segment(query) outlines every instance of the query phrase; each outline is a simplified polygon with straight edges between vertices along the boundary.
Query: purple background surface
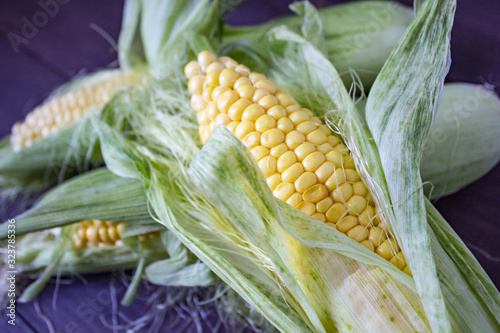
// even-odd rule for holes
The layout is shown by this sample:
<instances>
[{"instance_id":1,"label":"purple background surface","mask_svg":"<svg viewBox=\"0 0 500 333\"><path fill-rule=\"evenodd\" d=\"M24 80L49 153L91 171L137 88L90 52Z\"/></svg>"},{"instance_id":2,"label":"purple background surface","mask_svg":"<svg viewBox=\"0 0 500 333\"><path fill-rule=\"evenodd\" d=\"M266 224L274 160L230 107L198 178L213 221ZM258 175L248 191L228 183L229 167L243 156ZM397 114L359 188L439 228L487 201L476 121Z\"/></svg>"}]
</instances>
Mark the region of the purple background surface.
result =
<instances>
[{"instance_id":1,"label":"purple background surface","mask_svg":"<svg viewBox=\"0 0 500 333\"><path fill-rule=\"evenodd\" d=\"M5 0L0 2L0 138L8 134L13 123L21 119L54 89L76 75L107 66L116 60L116 53L113 45L96 32L96 26L103 30L116 42L120 27L122 1L72 0L60 6L58 13L48 19L48 23L15 52L6 36L11 31L19 34L23 24L23 17L31 18L41 9L36 0L24 1ZM446 81L496 84L496 91L500 93L500 3L496 0L459 0L452 37L452 66ZM459 192L438 201L436 206L469 247L498 287L500 283L500 226L497 222L500 211L500 166L498 165L479 181ZM56 332L111 332L102 322L111 318L110 299L100 297L113 285L117 287L118 300L123 293L123 288L115 274L101 274L87 277L87 283L75 278L71 285L64 284L59 287L56 308L51 306L56 284L50 283L40 296L38 301L40 310L52 321ZM262 22L278 15L289 13L288 4L292 1L273 1L255 0L243 4L228 16L229 22L235 24L248 24ZM17 326L13 330L3 314L0 320L0 332L47 332L48 327L37 313L37 303L17 304ZM137 318L145 311L145 298L157 289L150 286L143 286L139 293L143 296L130 307L119 309L132 319ZM173 321L186 315L171 313L166 315L163 332L197 331L195 326L182 327L184 319L177 324ZM321 6L349 1L312 1ZM207 325L202 331L211 331ZM234 330L221 328L220 332ZM408 5L412 1L399 1Z\"/></svg>"}]
</instances>

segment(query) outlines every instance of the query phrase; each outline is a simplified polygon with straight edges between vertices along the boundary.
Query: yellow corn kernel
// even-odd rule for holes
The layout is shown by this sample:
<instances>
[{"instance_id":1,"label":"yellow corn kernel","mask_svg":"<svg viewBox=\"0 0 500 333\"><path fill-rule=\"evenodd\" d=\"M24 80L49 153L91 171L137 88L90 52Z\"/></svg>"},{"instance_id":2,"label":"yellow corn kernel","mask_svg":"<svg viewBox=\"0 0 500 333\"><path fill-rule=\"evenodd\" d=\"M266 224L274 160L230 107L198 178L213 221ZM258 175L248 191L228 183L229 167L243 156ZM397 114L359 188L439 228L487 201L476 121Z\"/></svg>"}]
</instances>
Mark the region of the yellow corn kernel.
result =
<instances>
[{"instance_id":1,"label":"yellow corn kernel","mask_svg":"<svg viewBox=\"0 0 500 333\"><path fill-rule=\"evenodd\" d=\"M299 124L296 128L305 135L306 135L312 132L317 129L317 125L313 122L309 120L308 120Z\"/></svg>"},{"instance_id":2,"label":"yellow corn kernel","mask_svg":"<svg viewBox=\"0 0 500 333\"><path fill-rule=\"evenodd\" d=\"M281 173L297 162L296 154L292 151L287 151L281 155L278 159L277 168L278 172Z\"/></svg>"},{"instance_id":3,"label":"yellow corn kernel","mask_svg":"<svg viewBox=\"0 0 500 333\"><path fill-rule=\"evenodd\" d=\"M294 192L285 202L294 207L297 207L300 202L302 202L302 196L300 193Z\"/></svg>"},{"instance_id":4,"label":"yellow corn kernel","mask_svg":"<svg viewBox=\"0 0 500 333\"><path fill-rule=\"evenodd\" d=\"M249 75L249 78L253 81L251 82L255 82L259 80L266 80L267 78L263 74L255 72L251 72Z\"/></svg>"},{"instance_id":5,"label":"yellow corn kernel","mask_svg":"<svg viewBox=\"0 0 500 333\"><path fill-rule=\"evenodd\" d=\"M260 105L256 104L252 104L248 106L247 106L244 111L242 115L242 120L256 121L260 116L264 115L265 111Z\"/></svg>"},{"instance_id":6,"label":"yellow corn kernel","mask_svg":"<svg viewBox=\"0 0 500 333\"><path fill-rule=\"evenodd\" d=\"M381 244L386 238L385 234L381 228L377 227L372 227L371 229L370 227L369 238L369 239L373 244L376 247L380 246Z\"/></svg>"},{"instance_id":7,"label":"yellow corn kernel","mask_svg":"<svg viewBox=\"0 0 500 333\"><path fill-rule=\"evenodd\" d=\"M249 76L250 72L249 68L243 65L238 65L235 67L235 71L239 73L241 75L246 77Z\"/></svg>"},{"instance_id":8,"label":"yellow corn kernel","mask_svg":"<svg viewBox=\"0 0 500 333\"><path fill-rule=\"evenodd\" d=\"M227 113L227 112L229 108L233 103L239 99L239 98L238 94L234 91L233 90L229 90L225 92L217 99L217 106L221 113L222 112Z\"/></svg>"},{"instance_id":9,"label":"yellow corn kernel","mask_svg":"<svg viewBox=\"0 0 500 333\"><path fill-rule=\"evenodd\" d=\"M251 105L251 101L247 99L243 98L241 98L235 102L229 107L228 112L227 112L230 119L234 121L241 121L243 113L248 106Z\"/></svg>"},{"instance_id":10,"label":"yellow corn kernel","mask_svg":"<svg viewBox=\"0 0 500 333\"><path fill-rule=\"evenodd\" d=\"M396 242L392 239L386 239L376 250L376 252L387 260L389 260L395 255L399 252L399 247Z\"/></svg>"},{"instance_id":11,"label":"yellow corn kernel","mask_svg":"<svg viewBox=\"0 0 500 333\"><path fill-rule=\"evenodd\" d=\"M335 169L335 165L329 161L325 161L315 172L315 173L318 179L318 182L323 183L325 183L328 179L333 173Z\"/></svg>"},{"instance_id":12,"label":"yellow corn kernel","mask_svg":"<svg viewBox=\"0 0 500 333\"><path fill-rule=\"evenodd\" d=\"M346 169L344 165L344 173L345 171L347 181L352 182L357 182L361 179L360 178L356 170L347 168Z\"/></svg>"},{"instance_id":13,"label":"yellow corn kernel","mask_svg":"<svg viewBox=\"0 0 500 333\"><path fill-rule=\"evenodd\" d=\"M255 130L254 123L255 122L244 120L246 121L243 121L236 127L235 134L241 141L246 135Z\"/></svg>"},{"instance_id":14,"label":"yellow corn kernel","mask_svg":"<svg viewBox=\"0 0 500 333\"><path fill-rule=\"evenodd\" d=\"M315 210L315 205L312 203L303 201L295 207L308 215L310 215L314 214Z\"/></svg>"},{"instance_id":15,"label":"yellow corn kernel","mask_svg":"<svg viewBox=\"0 0 500 333\"><path fill-rule=\"evenodd\" d=\"M360 243L369 249L369 250L374 251L375 251L375 249L373 245L370 241L366 240L365 240Z\"/></svg>"},{"instance_id":16,"label":"yellow corn kernel","mask_svg":"<svg viewBox=\"0 0 500 333\"><path fill-rule=\"evenodd\" d=\"M220 73L225 67L221 62L215 61L211 63L207 66L205 72L207 73L216 72Z\"/></svg>"},{"instance_id":17,"label":"yellow corn kernel","mask_svg":"<svg viewBox=\"0 0 500 333\"><path fill-rule=\"evenodd\" d=\"M284 182L279 185L276 188L273 192L274 195L278 198L284 201L285 201L295 192L294 185L290 183Z\"/></svg>"},{"instance_id":18,"label":"yellow corn kernel","mask_svg":"<svg viewBox=\"0 0 500 333\"><path fill-rule=\"evenodd\" d=\"M205 71L206 67L211 63L217 60L214 54L208 51L203 51L199 53L198 58L198 63L199 63L202 70Z\"/></svg>"},{"instance_id":19,"label":"yellow corn kernel","mask_svg":"<svg viewBox=\"0 0 500 333\"><path fill-rule=\"evenodd\" d=\"M196 61L190 61L184 68L184 72L185 74L189 79L196 75L201 74L201 68L200 64Z\"/></svg>"},{"instance_id":20,"label":"yellow corn kernel","mask_svg":"<svg viewBox=\"0 0 500 333\"><path fill-rule=\"evenodd\" d=\"M329 197L327 197L317 203L316 206L316 210L320 213L326 213L329 208L333 205L333 200Z\"/></svg>"},{"instance_id":21,"label":"yellow corn kernel","mask_svg":"<svg viewBox=\"0 0 500 333\"><path fill-rule=\"evenodd\" d=\"M206 79L206 83L205 81L206 86L210 86L211 87L219 85L219 81L220 71L217 71L214 70L207 72ZM211 66L210 64L209 66Z\"/></svg>"},{"instance_id":22,"label":"yellow corn kernel","mask_svg":"<svg viewBox=\"0 0 500 333\"><path fill-rule=\"evenodd\" d=\"M303 200L308 202L315 203L319 202L320 201L325 198L328 194L328 192L325 186L321 184L317 184L307 189L303 194Z\"/></svg>"},{"instance_id":23,"label":"yellow corn kernel","mask_svg":"<svg viewBox=\"0 0 500 333\"><path fill-rule=\"evenodd\" d=\"M264 97L270 94L269 93L267 90L263 89L256 89L252 97L252 102L257 103Z\"/></svg>"},{"instance_id":24,"label":"yellow corn kernel","mask_svg":"<svg viewBox=\"0 0 500 333\"><path fill-rule=\"evenodd\" d=\"M267 114L271 116L275 119L279 119L286 116L286 111L283 107L279 105L275 105L267 110Z\"/></svg>"},{"instance_id":25,"label":"yellow corn kernel","mask_svg":"<svg viewBox=\"0 0 500 333\"><path fill-rule=\"evenodd\" d=\"M255 82L255 87L259 89L264 89L268 91L269 91L270 94L274 94L276 92L277 88L273 83L267 80L259 80Z\"/></svg>"},{"instance_id":26,"label":"yellow corn kernel","mask_svg":"<svg viewBox=\"0 0 500 333\"><path fill-rule=\"evenodd\" d=\"M363 212L367 205L367 203L366 199L360 196L354 195L347 202L347 206L349 210L349 214L354 215L360 215L362 211Z\"/></svg>"},{"instance_id":27,"label":"yellow corn kernel","mask_svg":"<svg viewBox=\"0 0 500 333\"><path fill-rule=\"evenodd\" d=\"M346 202L351 198L352 194L352 188L350 184L344 183L332 192L332 199L336 202L342 202L342 203Z\"/></svg>"},{"instance_id":28,"label":"yellow corn kernel","mask_svg":"<svg viewBox=\"0 0 500 333\"><path fill-rule=\"evenodd\" d=\"M318 129L317 129L307 134L307 137L308 141L315 145L319 145L324 143L327 141L327 137L322 130Z\"/></svg>"},{"instance_id":29,"label":"yellow corn kernel","mask_svg":"<svg viewBox=\"0 0 500 333\"><path fill-rule=\"evenodd\" d=\"M205 108L207 103L204 101L201 95L193 95L191 99L191 107L198 112L201 111L203 111Z\"/></svg>"},{"instance_id":30,"label":"yellow corn kernel","mask_svg":"<svg viewBox=\"0 0 500 333\"><path fill-rule=\"evenodd\" d=\"M265 178L275 173L277 168L276 166L277 162L277 161L274 157L270 156L266 156L261 159L258 163L259 167L264 174Z\"/></svg>"},{"instance_id":31,"label":"yellow corn kernel","mask_svg":"<svg viewBox=\"0 0 500 333\"><path fill-rule=\"evenodd\" d=\"M272 175L267 177L266 181L271 191L274 191L279 184L282 183L281 177L279 173L276 173Z\"/></svg>"},{"instance_id":32,"label":"yellow corn kernel","mask_svg":"<svg viewBox=\"0 0 500 333\"><path fill-rule=\"evenodd\" d=\"M235 89L239 96L246 99L251 100L254 94L255 89L253 85L249 84L244 84Z\"/></svg>"},{"instance_id":33,"label":"yellow corn kernel","mask_svg":"<svg viewBox=\"0 0 500 333\"><path fill-rule=\"evenodd\" d=\"M304 158L302 162L306 171L315 172L319 167L325 160L325 156L319 152L316 151L309 154Z\"/></svg>"},{"instance_id":34,"label":"yellow corn kernel","mask_svg":"<svg viewBox=\"0 0 500 333\"><path fill-rule=\"evenodd\" d=\"M262 133L261 142L262 145L268 148L272 148L280 144L284 141L285 137L284 133L279 129L278 128L274 128L266 131Z\"/></svg>"},{"instance_id":35,"label":"yellow corn kernel","mask_svg":"<svg viewBox=\"0 0 500 333\"><path fill-rule=\"evenodd\" d=\"M346 210L345 206L339 203L334 203L328 210L326 213L327 220L331 222L337 222L346 214Z\"/></svg>"},{"instance_id":36,"label":"yellow corn kernel","mask_svg":"<svg viewBox=\"0 0 500 333\"><path fill-rule=\"evenodd\" d=\"M251 80L247 77L239 77L234 84L233 89L237 91L237 90L243 86L248 86L252 87L253 90L254 88L254 86Z\"/></svg>"},{"instance_id":37,"label":"yellow corn kernel","mask_svg":"<svg viewBox=\"0 0 500 333\"><path fill-rule=\"evenodd\" d=\"M276 127L276 120L271 116L267 114L263 114L265 115L260 116L256 121L255 127L258 132L262 133L268 130L272 129Z\"/></svg>"},{"instance_id":38,"label":"yellow corn kernel","mask_svg":"<svg viewBox=\"0 0 500 333\"><path fill-rule=\"evenodd\" d=\"M278 100L280 105L286 108L287 107L291 105L295 105L296 103L296 101L288 94L284 92L280 91L279 90L276 94L276 96Z\"/></svg>"},{"instance_id":39,"label":"yellow corn kernel","mask_svg":"<svg viewBox=\"0 0 500 333\"><path fill-rule=\"evenodd\" d=\"M357 225L348 231L347 234L349 237L359 242L361 242L367 239L369 233L367 228L363 226L359 225Z\"/></svg>"},{"instance_id":40,"label":"yellow corn kernel","mask_svg":"<svg viewBox=\"0 0 500 333\"><path fill-rule=\"evenodd\" d=\"M299 161L303 161L306 156L307 156L315 150L315 146L308 142L302 142L304 143L300 143L294 150L295 153Z\"/></svg>"},{"instance_id":41,"label":"yellow corn kernel","mask_svg":"<svg viewBox=\"0 0 500 333\"><path fill-rule=\"evenodd\" d=\"M218 86L212 90L212 96L211 94L212 100L213 101L217 101L219 97L220 96L224 93L230 90L228 87L224 86Z\"/></svg>"},{"instance_id":42,"label":"yellow corn kernel","mask_svg":"<svg viewBox=\"0 0 500 333\"><path fill-rule=\"evenodd\" d=\"M220 85L225 86L232 88L234 84L239 77L240 76L234 69L230 68L224 68L221 72L219 76L219 79Z\"/></svg>"},{"instance_id":43,"label":"yellow corn kernel","mask_svg":"<svg viewBox=\"0 0 500 333\"><path fill-rule=\"evenodd\" d=\"M255 131L253 131L245 136L242 140L243 143L250 149L256 146L260 143L261 134L259 132Z\"/></svg>"},{"instance_id":44,"label":"yellow corn kernel","mask_svg":"<svg viewBox=\"0 0 500 333\"><path fill-rule=\"evenodd\" d=\"M292 122L291 122L289 118L288 118L282 117L284 118L280 118L277 123L277 128L278 128L283 131L283 133L287 134L292 131L294 127Z\"/></svg>"},{"instance_id":45,"label":"yellow corn kernel","mask_svg":"<svg viewBox=\"0 0 500 333\"><path fill-rule=\"evenodd\" d=\"M314 173L310 172L305 172L301 175L300 175L298 179L294 182L297 192L302 193L309 188L317 183L317 179Z\"/></svg>"},{"instance_id":46,"label":"yellow corn kernel","mask_svg":"<svg viewBox=\"0 0 500 333\"><path fill-rule=\"evenodd\" d=\"M217 126L221 125L225 126L229 124L230 120L229 116L225 113L219 113L215 119L215 126Z\"/></svg>"},{"instance_id":47,"label":"yellow corn kernel","mask_svg":"<svg viewBox=\"0 0 500 333\"><path fill-rule=\"evenodd\" d=\"M265 110L267 110L277 105L278 105L278 101L275 96L269 94L259 99L258 104L262 106Z\"/></svg>"},{"instance_id":48,"label":"yellow corn kernel","mask_svg":"<svg viewBox=\"0 0 500 333\"><path fill-rule=\"evenodd\" d=\"M334 149L334 150L329 151L325 156L327 160L332 162L333 163L334 163L337 168L343 168L343 156L341 152L337 150Z\"/></svg>"},{"instance_id":49,"label":"yellow corn kernel","mask_svg":"<svg viewBox=\"0 0 500 333\"><path fill-rule=\"evenodd\" d=\"M364 197L368 194L368 191L366 187L363 182L359 181L352 185L354 194L357 195Z\"/></svg>"},{"instance_id":50,"label":"yellow corn kernel","mask_svg":"<svg viewBox=\"0 0 500 333\"><path fill-rule=\"evenodd\" d=\"M290 119L295 126L296 126L303 122L308 120L310 118L307 114L307 113L301 110L293 112L289 115L289 117Z\"/></svg>"},{"instance_id":51,"label":"yellow corn kernel","mask_svg":"<svg viewBox=\"0 0 500 333\"><path fill-rule=\"evenodd\" d=\"M338 230L345 233L346 232L353 228L357 225L357 218L356 218L352 216L348 216L344 217L338 222L336 226Z\"/></svg>"},{"instance_id":52,"label":"yellow corn kernel","mask_svg":"<svg viewBox=\"0 0 500 333\"><path fill-rule=\"evenodd\" d=\"M278 158L286 152L288 151L288 148L285 143L282 143L278 145L272 148L271 147L270 153L272 156Z\"/></svg>"},{"instance_id":53,"label":"yellow corn kernel","mask_svg":"<svg viewBox=\"0 0 500 333\"><path fill-rule=\"evenodd\" d=\"M402 270L407 266L405 258L402 252L401 251L399 252L389 260L392 263L396 266L401 270Z\"/></svg>"},{"instance_id":54,"label":"yellow corn kernel","mask_svg":"<svg viewBox=\"0 0 500 333\"><path fill-rule=\"evenodd\" d=\"M302 164L297 162L298 163L295 163L287 169L282 173L282 180L286 182L294 182L303 174L304 170Z\"/></svg>"},{"instance_id":55,"label":"yellow corn kernel","mask_svg":"<svg viewBox=\"0 0 500 333\"><path fill-rule=\"evenodd\" d=\"M359 220L360 224L365 226L371 223L374 216L374 211L373 207L368 204L368 200L367 203L367 205L365 210L359 215Z\"/></svg>"},{"instance_id":56,"label":"yellow corn kernel","mask_svg":"<svg viewBox=\"0 0 500 333\"><path fill-rule=\"evenodd\" d=\"M250 150L252 154L256 161L258 161L262 158L270 155L269 153L269 149L268 149L260 145L255 147ZM278 161L278 171L279 169L279 159Z\"/></svg>"}]
</instances>

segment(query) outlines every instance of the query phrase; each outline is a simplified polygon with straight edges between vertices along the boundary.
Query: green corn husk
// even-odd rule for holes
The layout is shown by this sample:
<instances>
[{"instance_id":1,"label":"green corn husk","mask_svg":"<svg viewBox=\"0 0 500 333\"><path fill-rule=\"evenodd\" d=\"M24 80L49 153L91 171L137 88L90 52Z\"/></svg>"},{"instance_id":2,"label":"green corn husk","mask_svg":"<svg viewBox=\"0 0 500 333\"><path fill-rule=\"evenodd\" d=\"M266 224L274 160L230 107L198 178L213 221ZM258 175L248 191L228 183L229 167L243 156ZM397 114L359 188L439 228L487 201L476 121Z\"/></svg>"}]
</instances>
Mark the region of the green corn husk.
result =
<instances>
[{"instance_id":1,"label":"green corn husk","mask_svg":"<svg viewBox=\"0 0 500 333\"><path fill-rule=\"evenodd\" d=\"M318 10L321 27L313 27L313 31L319 31L324 39L321 44L321 48L336 68L345 84L349 89L354 82L359 83L368 91L390 53L409 25L414 16L412 9L394 2L382 1L358 1L333 6ZM302 26L303 20L300 16L295 16L280 18L255 26L224 26L223 36L224 44L244 44L251 43L250 50L257 48L265 39L267 34L272 28L282 25L287 26L298 31ZM268 63L267 58L263 63ZM249 66L252 64L245 61Z\"/></svg>"},{"instance_id":2,"label":"green corn husk","mask_svg":"<svg viewBox=\"0 0 500 333\"><path fill-rule=\"evenodd\" d=\"M157 224L146 209L147 201L143 194L143 187L141 183L132 181L115 176L105 169L97 169L68 181L50 191L35 204L33 208L15 217L16 221L16 235L23 235L29 232L39 231L89 219L97 219L107 221L118 221L126 223L132 222L143 225L153 225ZM7 234L7 224L5 223L0 226L0 239L5 238ZM122 192L109 196L108 189L123 188Z\"/></svg>"},{"instance_id":3,"label":"green corn husk","mask_svg":"<svg viewBox=\"0 0 500 333\"><path fill-rule=\"evenodd\" d=\"M436 113L425 145L420 163L421 175L426 195L431 199L436 199L455 192L484 176L500 161L500 143L496 139L500 134L500 99L493 90L486 86L463 83L445 83L443 89L440 105ZM355 104L364 121L366 99L361 99Z\"/></svg>"},{"instance_id":4,"label":"green corn husk","mask_svg":"<svg viewBox=\"0 0 500 333\"><path fill-rule=\"evenodd\" d=\"M500 142L498 138L500 134L500 100L494 91L483 86L459 83L445 84L440 106L435 117L424 148L421 163L421 175L423 180L428 182L432 185L427 191L432 199L444 196L457 191L480 178L492 169L500 161Z\"/></svg>"},{"instance_id":5,"label":"green corn husk","mask_svg":"<svg viewBox=\"0 0 500 333\"><path fill-rule=\"evenodd\" d=\"M425 204L419 167L420 158L433 116L438 106L444 79L450 64L449 38L453 21L453 14L456 4L452 1L435 2L427 1L420 9L415 20L387 61L377 79L369 95L366 107L366 120L379 150L386 184L383 189L385 198L384 211L391 222L391 226L406 257L432 328L436 331L452 331L452 314L446 305L443 286L438 275L438 267L436 262L440 257L432 255L438 251L432 249L431 234L427 226ZM435 16L438 12L444 15ZM426 59L425 65L421 59ZM427 21L431 18L434 22Z\"/></svg>"},{"instance_id":6,"label":"green corn husk","mask_svg":"<svg viewBox=\"0 0 500 333\"><path fill-rule=\"evenodd\" d=\"M449 67L449 38L456 4L452 1L433 2L427 1L419 7L416 19L389 58L377 79L368 98L366 109L366 120L378 147L387 185L384 196L391 198L391 208L384 211L392 222L391 226L412 270L416 286L433 330L440 331L449 331L453 329L463 331L474 329L468 320L466 311L460 311L458 304L464 305L469 302L469 308L482 307L483 311L477 312L483 317L481 321L486 326L480 330L493 331L498 329L499 321L498 311L500 296L484 272L478 272L472 276L462 275L452 272L461 269L455 257L445 253L449 250L442 239L436 237L433 230L429 228L425 201L420 174L419 164L432 119L438 107L444 79ZM483 288L495 291L486 295L473 288L449 290L450 286L458 287L456 276L463 279L465 285L476 279L476 275L481 277L479 283ZM444 13L449 12L448 16L444 14L431 19L434 13ZM446 225L444 220L440 218L439 223Z\"/></svg>"},{"instance_id":7,"label":"green corn husk","mask_svg":"<svg viewBox=\"0 0 500 333\"><path fill-rule=\"evenodd\" d=\"M174 61L178 61L184 57L187 50L184 34L188 31L195 30L204 19L209 26L217 26L216 22L218 18L216 9L220 6L220 1L215 1L211 6L208 0L190 0L184 1L166 0L155 0L151 1L141 0L126 0L124 7L122 26L119 39L119 59L121 64L128 67L147 64L150 72L155 77L163 75L164 67Z\"/></svg>"}]
</instances>

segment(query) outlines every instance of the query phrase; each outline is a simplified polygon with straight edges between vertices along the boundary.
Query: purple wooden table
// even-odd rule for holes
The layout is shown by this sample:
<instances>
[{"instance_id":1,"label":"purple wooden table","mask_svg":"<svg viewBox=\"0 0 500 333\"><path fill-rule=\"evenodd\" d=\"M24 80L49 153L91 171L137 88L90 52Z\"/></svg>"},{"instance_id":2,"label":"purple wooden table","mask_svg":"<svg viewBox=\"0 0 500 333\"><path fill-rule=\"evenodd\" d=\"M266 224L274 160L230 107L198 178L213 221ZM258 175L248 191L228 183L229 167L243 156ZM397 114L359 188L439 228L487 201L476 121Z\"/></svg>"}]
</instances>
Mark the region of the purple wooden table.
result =
<instances>
[{"instance_id":1,"label":"purple wooden table","mask_svg":"<svg viewBox=\"0 0 500 333\"><path fill-rule=\"evenodd\" d=\"M30 33L29 37L13 46L7 37L9 32L20 34L25 20L34 18L42 9L37 0L23 1L3 0L0 4L0 102L0 137L7 135L13 123L21 119L55 88L81 72L90 72L116 61L116 50L96 30L104 30L116 41L119 31L123 1L73 0L59 0L61 4L48 19L44 26ZM2 313L0 320L0 332L49 332L49 327L44 320L51 320L55 332L112 332L108 324L113 320L112 309L115 304L111 291L116 291L118 301L125 291L119 273L85 276L86 280L76 278L70 283L65 283L56 288L56 283L50 283L40 295L37 302L17 305L16 328L6 324L8 318ZM482 179L458 193L439 200L436 206L469 247L498 287L500 283L500 225L497 221L500 214L500 165L498 165ZM476 83L488 82L497 84L496 92L500 92L500 3L496 0L459 0L452 40L452 66L447 80ZM196 332L197 326L190 323L190 317L207 315L209 319L202 330L208 332L217 321L214 308L209 306L196 309L191 296L188 300L181 300L183 311L158 311L148 327L153 331L159 327L165 332ZM290 1L270 1L258 0L242 4L229 18L230 22L237 24L247 24L261 22L277 15L289 12L287 6ZM113 319L123 322L124 315L133 320L144 314L148 297L154 297L159 301L163 300L156 287L143 285L135 303L129 307L120 307L121 316ZM315 4L324 5L348 1L318 0ZM200 290L196 297L202 297L211 292ZM219 332L233 331L235 329L220 327ZM400 1L408 5L412 1Z\"/></svg>"}]
</instances>

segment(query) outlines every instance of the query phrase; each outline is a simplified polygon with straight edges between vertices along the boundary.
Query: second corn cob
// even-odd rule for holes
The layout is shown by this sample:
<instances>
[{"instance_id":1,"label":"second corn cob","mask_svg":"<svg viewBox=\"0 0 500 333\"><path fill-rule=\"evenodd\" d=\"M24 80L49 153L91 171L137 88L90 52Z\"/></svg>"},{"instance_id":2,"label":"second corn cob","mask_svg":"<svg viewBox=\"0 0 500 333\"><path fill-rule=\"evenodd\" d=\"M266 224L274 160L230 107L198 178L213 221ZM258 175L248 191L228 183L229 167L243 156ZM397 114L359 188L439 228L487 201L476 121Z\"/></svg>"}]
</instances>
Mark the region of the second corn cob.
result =
<instances>
[{"instance_id":1,"label":"second corn cob","mask_svg":"<svg viewBox=\"0 0 500 333\"><path fill-rule=\"evenodd\" d=\"M121 70L114 70L114 71L82 86L55 97L37 107L27 115L23 122L17 122L12 128L11 143L14 151L18 151L23 148L31 146L35 142L56 132L72 124L87 115L89 111L93 111L106 103L116 91L131 84L137 79L137 75L132 72L125 72Z\"/></svg>"},{"instance_id":2,"label":"second corn cob","mask_svg":"<svg viewBox=\"0 0 500 333\"><path fill-rule=\"evenodd\" d=\"M192 61L185 66L185 74L189 79L188 88L192 95L191 105L197 112L200 138L204 144L218 124L225 126L248 147L257 162L275 196L311 216L335 228L388 260L406 273L411 275L404 256L380 215L367 188L356 171L354 163L347 148L311 111L301 107L288 93L277 87L262 74L252 72L245 66L228 57L217 58L212 52L204 51L198 55L198 61Z\"/></svg>"}]
</instances>

